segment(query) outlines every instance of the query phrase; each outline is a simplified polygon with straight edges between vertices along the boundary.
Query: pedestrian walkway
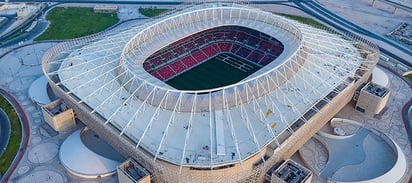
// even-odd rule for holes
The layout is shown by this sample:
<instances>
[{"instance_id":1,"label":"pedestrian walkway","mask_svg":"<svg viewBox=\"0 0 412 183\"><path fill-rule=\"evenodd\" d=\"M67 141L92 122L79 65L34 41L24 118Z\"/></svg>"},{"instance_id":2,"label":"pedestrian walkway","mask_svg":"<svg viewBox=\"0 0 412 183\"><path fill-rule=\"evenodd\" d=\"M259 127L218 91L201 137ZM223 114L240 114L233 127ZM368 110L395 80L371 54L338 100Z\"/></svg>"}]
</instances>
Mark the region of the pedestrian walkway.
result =
<instances>
[{"instance_id":1,"label":"pedestrian walkway","mask_svg":"<svg viewBox=\"0 0 412 183\"><path fill-rule=\"evenodd\" d=\"M67 171L62 165L57 155L61 144L65 138L74 131L57 134L49 134L47 126L44 122L42 114L41 108L29 95L29 88L37 79L44 75L41 68L41 60L45 52L53 46L59 43L59 41L49 41L51 42L31 43L18 47L0 48L0 90L14 99L17 106L20 106L22 112L28 127L26 130L27 137L31 136L22 146L20 155L14 166L9 169L10 174L4 176L11 182L31 182L35 181L40 182L79 182L90 181L90 179L81 178L67 173ZM144 21L131 19L115 26L129 26L130 24L139 25ZM118 182L117 176L109 176L111 177L100 178L98 182Z\"/></svg>"},{"instance_id":2,"label":"pedestrian walkway","mask_svg":"<svg viewBox=\"0 0 412 183\"><path fill-rule=\"evenodd\" d=\"M25 183L40 182L80 182L88 180L67 174L58 157L59 147L63 140L71 133L63 133L52 137L42 126L44 122L41 109L29 96L29 88L36 79L43 75L41 68L41 59L44 53L51 47L58 43L41 43L23 47L9 52L5 55L0 55L0 87L17 101L15 102L20 105L26 116L28 124L26 129L27 137L31 137L22 145L21 157L17 157L17 165L10 168L11 175L5 175L9 182ZM118 177L109 177L98 181L105 182L116 182Z\"/></svg>"},{"instance_id":3,"label":"pedestrian walkway","mask_svg":"<svg viewBox=\"0 0 412 183\"><path fill-rule=\"evenodd\" d=\"M407 173L405 176L406 179L412 175L412 152L411 147L402 117L402 108L412 97L412 90L405 81L386 69L379 66L388 76L390 83L391 93L387 105L387 111L381 115L379 119L369 116L367 116L362 113L355 110L351 104L344 107L335 117L340 118L344 118L359 122L369 129L376 129L382 132L395 141L402 150L405 155L407 164ZM316 151L309 151L303 148L300 150L314 158L308 161L313 163L314 171L315 173L312 182L315 183L321 183L326 182L326 180L316 175L316 171L317 173L325 176L325 172L321 174L322 170L326 167L329 158L327 149L323 148L321 143L308 140L307 145L316 147ZM345 132L351 134L356 132L359 129L353 125L346 125Z\"/></svg>"}]
</instances>

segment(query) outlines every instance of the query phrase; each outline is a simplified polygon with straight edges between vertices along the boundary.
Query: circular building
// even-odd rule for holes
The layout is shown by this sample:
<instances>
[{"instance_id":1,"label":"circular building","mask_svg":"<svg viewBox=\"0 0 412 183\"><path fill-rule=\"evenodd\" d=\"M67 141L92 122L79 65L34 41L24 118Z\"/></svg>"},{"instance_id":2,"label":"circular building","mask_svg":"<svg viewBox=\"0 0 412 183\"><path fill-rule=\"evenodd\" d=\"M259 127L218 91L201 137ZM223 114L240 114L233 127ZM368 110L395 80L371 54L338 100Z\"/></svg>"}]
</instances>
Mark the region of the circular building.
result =
<instances>
[{"instance_id":1,"label":"circular building","mask_svg":"<svg viewBox=\"0 0 412 183\"><path fill-rule=\"evenodd\" d=\"M165 14L159 18L150 20L142 25L117 28L103 33L62 43L49 50L43 58L43 70L54 92L68 104L74 108L77 115L86 125L127 157L131 157L154 175L156 181L185 182L230 182L244 180L262 180L265 173L277 161L288 158L300 147L352 98L354 91L370 76L370 70L375 66L378 56L376 47L355 36L337 34L330 30L322 30L281 17L246 5L233 3L206 3L191 5Z\"/></svg>"},{"instance_id":2,"label":"circular building","mask_svg":"<svg viewBox=\"0 0 412 183\"><path fill-rule=\"evenodd\" d=\"M99 136L92 131L86 128L84 129L80 129L71 134L63 143L60 148L59 153L59 157L62 165L71 173L80 177L89 178L95 178L104 177L112 175L116 172L116 167L118 167L124 159L110 146L100 139Z\"/></svg>"},{"instance_id":3,"label":"circular building","mask_svg":"<svg viewBox=\"0 0 412 183\"><path fill-rule=\"evenodd\" d=\"M44 105L50 103L51 101L51 100L47 93L47 86L48 82L46 78L43 76L35 80L31 85L29 89L29 95L33 102L34 102L40 105Z\"/></svg>"}]
</instances>

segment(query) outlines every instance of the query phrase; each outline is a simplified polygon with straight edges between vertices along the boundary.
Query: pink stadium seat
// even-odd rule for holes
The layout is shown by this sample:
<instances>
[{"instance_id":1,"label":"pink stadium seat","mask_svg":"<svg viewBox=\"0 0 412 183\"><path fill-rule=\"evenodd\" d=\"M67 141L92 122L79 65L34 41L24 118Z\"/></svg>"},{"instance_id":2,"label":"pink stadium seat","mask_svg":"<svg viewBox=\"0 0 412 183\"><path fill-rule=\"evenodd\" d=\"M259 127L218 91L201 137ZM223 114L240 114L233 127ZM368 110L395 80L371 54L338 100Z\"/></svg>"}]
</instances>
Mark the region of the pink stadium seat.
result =
<instances>
[{"instance_id":1,"label":"pink stadium seat","mask_svg":"<svg viewBox=\"0 0 412 183\"><path fill-rule=\"evenodd\" d=\"M274 46L272 44L266 41L262 40L260 44L260 50L265 51L272 48Z\"/></svg>"},{"instance_id":2,"label":"pink stadium seat","mask_svg":"<svg viewBox=\"0 0 412 183\"><path fill-rule=\"evenodd\" d=\"M195 47L194 43L192 42L187 42L189 43L185 44L185 47L190 51L194 49Z\"/></svg>"},{"instance_id":3,"label":"pink stadium seat","mask_svg":"<svg viewBox=\"0 0 412 183\"><path fill-rule=\"evenodd\" d=\"M197 62L200 62L198 63L205 61L208 57L201 51L199 50L192 53L193 58L194 57Z\"/></svg>"},{"instance_id":4,"label":"pink stadium seat","mask_svg":"<svg viewBox=\"0 0 412 183\"><path fill-rule=\"evenodd\" d=\"M243 41L244 40L247 38L247 34L243 32L237 32L237 37L239 41Z\"/></svg>"},{"instance_id":5,"label":"pink stadium seat","mask_svg":"<svg viewBox=\"0 0 412 183\"><path fill-rule=\"evenodd\" d=\"M253 51L252 51L247 58L248 60L256 63L260 63L259 62L262 58L264 55L263 53L257 50Z\"/></svg>"},{"instance_id":6,"label":"pink stadium seat","mask_svg":"<svg viewBox=\"0 0 412 183\"><path fill-rule=\"evenodd\" d=\"M165 79L163 78L162 77L157 71L153 71L155 72L151 72L150 74L158 79L162 81Z\"/></svg>"},{"instance_id":7,"label":"pink stadium seat","mask_svg":"<svg viewBox=\"0 0 412 183\"><path fill-rule=\"evenodd\" d=\"M223 32L218 32L213 35L215 35L217 40L222 40L224 35Z\"/></svg>"},{"instance_id":8,"label":"pink stadium seat","mask_svg":"<svg viewBox=\"0 0 412 183\"><path fill-rule=\"evenodd\" d=\"M162 64L161 58L159 57L155 57L157 58L152 59L151 63L156 66L158 66Z\"/></svg>"},{"instance_id":9,"label":"pink stadium seat","mask_svg":"<svg viewBox=\"0 0 412 183\"><path fill-rule=\"evenodd\" d=\"M212 35L210 34L206 34L203 38L203 39L207 39L208 40L207 43L213 40L212 37Z\"/></svg>"},{"instance_id":10,"label":"pink stadium seat","mask_svg":"<svg viewBox=\"0 0 412 183\"><path fill-rule=\"evenodd\" d=\"M263 66L267 65L268 64L274 60L274 57L269 55L266 55L266 57L265 55L259 63L260 64Z\"/></svg>"},{"instance_id":11,"label":"pink stadium seat","mask_svg":"<svg viewBox=\"0 0 412 183\"><path fill-rule=\"evenodd\" d=\"M199 46L206 44L205 43L204 38L199 38L196 40L195 41L198 45Z\"/></svg>"},{"instance_id":12,"label":"pink stadium seat","mask_svg":"<svg viewBox=\"0 0 412 183\"><path fill-rule=\"evenodd\" d=\"M182 39L181 39L177 41L172 43L172 44L169 45L173 46L177 46L181 44L181 43L185 41Z\"/></svg>"},{"instance_id":13,"label":"pink stadium seat","mask_svg":"<svg viewBox=\"0 0 412 183\"><path fill-rule=\"evenodd\" d=\"M213 50L216 52L214 55L221 52L219 47L217 43L211 45Z\"/></svg>"},{"instance_id":14,"label":"pink stadium seat","mask_svg":"<svg viewBox=\"0 0 412 183\"><path fill-rule=\"evenodd\" d=\"M189 68L194 67L192 66L196 65L197 62L193 59L193 57L189 55L189 56L186 57L181 60L186 67Z\"/></svg>"},{"instance_id":15,"label":"pink stadium seat","mask_svg":"<svg viewBox=\"0 0 412 183\"><path fill-rule=\"evenodd\" d=\"M281 43L277 43L261 36L261 34L257 31L239 27L235 29L231 27L223 27L210 30L206 30L179 40L173 43L166 48L156 52L143 64L143 68L148 71L153 70L153 66L160 68L150 73L159 80L165 80L169 79L178 73L184 72L189 69L222 52L231 52L252 62L254 62L264 66L268 64L278 56L283 50ZM175 61L177 55L183 55L187 53L190 55ZM163 62L168 62L172 64L167 65ZM238 40L235 42L234 36Z\"/></svg>"},{"instance_id":16,"label":"pink stadium seat","mask_svg":"<svg viewBox=\"0 0 412 183\"><path fill-rule=\"evenodd\" d=\"M166 80L175 75L176 73L168 66L164 67L163 67L157 71L160 74L163 79L164 77L164 80Z\"/></svg>"},{"instance_id":17,"label":"pink stadium seat","mask_svg":"<svg viewBox=\"0 0 412 183\"><path fill-rule=\"evenodd\" d=\"M164 53L163 57L166 59L166 62L170 62L168 61L173 60L174 56L173 58L173 54L170 50L169 52Z\"/></svg>"},{"instance_id":18,"label":"pink stadium seat","mask_svg":"<svg viewBox=\"0 0 412 183\"><path fill-rule=\"evenodd\" d=\"M178 61L173 63L169 66L174 70L175 73L180 73L185 70L187 69L185 65L180 61Z\"/></svg>"},{"instance_id":19,"label":"pink stadium seat","mask_svg":"<svg viewBox=\"0 0 412 183\"><path fill-rule=\"evenodd\" d=\"M260 43L261 39L253 36L249 36L248 40L248 44L252 46L254 46Z\"/></svg>"},{"instance_id":20,"label":"pink stadium seat","mask_svg":"<svg viewBox=\"0 0 412 183\"><path fill-rule=\"evenodd\" d=\"M232 39L236 36L236 32L234 31L230 31L228 34L228 39L234 40Z\"/></svg>"},{"instance_id":21,"label":"pink stadium seat","mask_svg":"<svg viewBox=\"0 0 412 183\"><path fill-rule=\"evenodd\" d=\"M145 62L143 64L144 71L145 69L146 71L151 69L149 63Z\"/></svg>"},{"instance_id":22,"label":"pink stadium seat","mask_svg":"<svg viewBox=\"0 0 412 183\"><path fill-rule=\"evenodd\" d=\"M187 36L187 37L182 38L184 39L179 40L180 42L180 44L188 41L191 39L191 36Z\"/></svg>"},{"instance_id":23,"label":"pink stadium seat","mask_svg":"<svg viewBox=\"0 0 412 183\"><path fill-rule=\"evenodd\" d=\"M234 54L236 54L241 57L246 58L248 58L246 57L250 54L251 50L247 49L249 48L242 47Z\"/></svg>"},{"instance_id":24,"label":"pink stadium seat","mask_svg":"<svg viewBox=\"0 0 412 183\"><path fill-rule=\"evenodd\" d=\"M184 48L180 46L174 49L174 50L177 54L181 55L185 53Z\"/></svg>"},{"instance_id":25,"label":"pink stadium seat","mask_svg":"<svg viewBox=\"0 0 412 183\"><path fill-rule=\"evenodd\" d=\"M239 45L234 43L232 46L230 51L233 53L235 53L239 50L240 46Z\"/></svg>"},{"instance_id":26,"label":"pink stadium seat","mask_svg":"<svg viewBox=\"0 0 412 183\"><path fill-rule=\"evenodd\" d=\"M225 42L221 43L218 44L218 45L221 51L224 52L229 52L231 48L231 43Z\"/></svg>"},{"instance_id":27,"label":"pink stadium seat","mask_svg":"<svg viewBox=\"0 0 412 183\"><path fill-rule=\"evenodd\" d=\"M278 46L273 46L272 49L271 53L276 56L280 54L282 52L282 48L281 48Z\"/></svg>"},{"instance_id":28,"label":"pink stadium seat","mask_svg":"<svg viewBox=\"0 0 412 183\"><path fill-rule=\"evenodd\" d=\"M206 56L211 57L217 54L219 52L212 48L213 45L210 45L202 49L203 51L206 55Z\"/></svg>"}]
</instances>

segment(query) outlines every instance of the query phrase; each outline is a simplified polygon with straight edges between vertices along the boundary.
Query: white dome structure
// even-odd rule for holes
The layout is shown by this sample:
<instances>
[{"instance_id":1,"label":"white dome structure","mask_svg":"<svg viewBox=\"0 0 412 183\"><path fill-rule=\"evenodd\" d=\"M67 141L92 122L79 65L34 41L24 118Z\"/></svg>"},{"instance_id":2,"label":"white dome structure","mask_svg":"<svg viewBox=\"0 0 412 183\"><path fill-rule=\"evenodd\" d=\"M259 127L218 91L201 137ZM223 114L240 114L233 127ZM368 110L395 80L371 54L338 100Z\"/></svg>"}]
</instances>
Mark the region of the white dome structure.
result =
<instances>
[{"instance_id":1,"label":"white dome structure","mask_svg":"<svg viewBox=\"0 0 412 183\"><path fill-rule=\"evenodd\" d=\"M116 172L116 167L120 165L120 162L115 158L103 156L109 153L105 152L96 152L85 143L86 140L83 138L94 138L83 134L90 132L86 129L79 129L69 136L63 143L59 151L59 157L62 164L67 170L73 174L81 177L90 178L104 177L112 175ZM94 146L101 146L101 143L95 140L91 140ZM95 147L95 149L101 149L106 150L104 147Z\"/></svg>"},{"instance_id":2,"label":"white dome structure","mask_svg":"<svg viewBox=\"0 0 412 183\"><path fill-rule=\"evenodd\" d=\"M356 87L368 77L377 60L376 48L359 38L340 35L303 24L245 5L233 3L207 3L194 5L177 10L139 26L133 26L59 44L50 50L43 58L43 70L54 92L72 107L83 122L126 156L131 157L155 174L157 180L175 182L195 182L254 180L262 177L266 169L300 146L293 141L309 139L326 120L333 113L326 110L337 110L349 101ZM166 82L204 62L212 57L224 53L231 53L260 69L239 81L221 86L202 89L177 89ZM299 138L300 133L309 137ZM262 47L269 44L269 48Z\"/></svg>"},{"instance_id":3,"label":"white dome structure","mask_svg":"<svg viewBox=\"0 0 412 183\"><path fill-rule=\"evenodd\" d=\"M47 94L47 86L48 82L46 78L47 77L42 76L35 80L31 85L29 89L29 95L33 102L35 102L40 105L44 105L50 103L51 101L51 100Z\"/></svg>"},{"instance_id":4,"label":"white dome structure","mask_svg":"<svg viewBox=\"0 0 412 183\"><path fill-rule=\"evenodd\" d=\"M387 75L381 68L375 67L372 71L372 78L371 82L375 84L377 84L384 87L388 88L390 87L390 83L389 79Z\"/></svg>"}]
</instances>

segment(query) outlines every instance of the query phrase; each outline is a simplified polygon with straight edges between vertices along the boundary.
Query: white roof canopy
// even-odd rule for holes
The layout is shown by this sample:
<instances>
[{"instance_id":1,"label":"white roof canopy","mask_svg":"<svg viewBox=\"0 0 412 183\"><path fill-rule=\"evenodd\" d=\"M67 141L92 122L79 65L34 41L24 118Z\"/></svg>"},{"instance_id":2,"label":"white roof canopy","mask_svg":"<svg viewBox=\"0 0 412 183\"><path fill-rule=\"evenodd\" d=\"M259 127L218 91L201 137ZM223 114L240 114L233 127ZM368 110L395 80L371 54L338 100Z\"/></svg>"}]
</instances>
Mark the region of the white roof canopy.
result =
<instances>
[{"instance_id":1,"label":"white roof canopy","mask_svg":"<svg viewBox=\"0 0 412 183\"><path fill-rule=\"evenodd\" d=\"M241 5L220 3L222 4L205 4L178 11L142 26L116 30L97 40L81 46L75 46L61 54L62 58L51 61L50 65L60 65L59 69L47 72L50 77L58 75L59 80L58 85L66 87L68 93L77 96L82 104L86 104L93 109L92 113L97 113L105 119L101 125L111 124L120 130L120 135L127 136L134 141L136 148L143 148L157 158L183 166L203 166L208 167L241 162L254 154L258 153L271 142L277 141L277 136L286 130L291 130L290 126L312 108L316 110L315 105L321 101L330 102L324 97L333 92L338 92L338 86L347 85L346 79L353 76L363 61L358 49L349 41L338 35L295 22L270 13ZM209 94L202 94L206 91L182 91L174 89L146 72L142 67L142 62L149 56L163 47L183 37L210 28L225 25L237 25L258 30L277 39L284 44L285 50L275 61L238 83L213 90L207 90ZM295 65L300 69L294 70Z\"/></svg>"}]
</instances>

